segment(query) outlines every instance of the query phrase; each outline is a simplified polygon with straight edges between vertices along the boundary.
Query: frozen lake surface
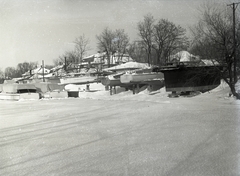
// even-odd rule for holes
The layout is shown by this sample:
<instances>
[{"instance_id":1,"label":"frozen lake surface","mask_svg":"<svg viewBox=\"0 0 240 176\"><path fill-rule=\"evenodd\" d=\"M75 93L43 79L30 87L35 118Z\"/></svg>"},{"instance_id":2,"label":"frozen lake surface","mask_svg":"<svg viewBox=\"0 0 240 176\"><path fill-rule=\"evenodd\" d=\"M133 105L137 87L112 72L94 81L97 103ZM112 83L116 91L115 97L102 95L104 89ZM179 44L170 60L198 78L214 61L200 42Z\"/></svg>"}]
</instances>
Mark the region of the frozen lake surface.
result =
<instances>
[{"instance_id":1,"label":"frozen lake surface","mask_svg":"<svg viewBox=\"0 0 240 176\"><path fill-rule=\"evenodd\" d=\"M42 175L65 175L123 175L127 176L134 175L145 175L208 176L230 176L240 175L240 120L240 101L227 97L229 90L220 87L213 91L193 97L168 98L163 90L151 95L143 92L137 95L133 95L128 92L110 96L108 92L100 91L93 93L82 93L80 98L40 100L29 100L13 102L9 101L0 101L0 175L29 175L33 176Z\"/></svg>"}]
</instances>

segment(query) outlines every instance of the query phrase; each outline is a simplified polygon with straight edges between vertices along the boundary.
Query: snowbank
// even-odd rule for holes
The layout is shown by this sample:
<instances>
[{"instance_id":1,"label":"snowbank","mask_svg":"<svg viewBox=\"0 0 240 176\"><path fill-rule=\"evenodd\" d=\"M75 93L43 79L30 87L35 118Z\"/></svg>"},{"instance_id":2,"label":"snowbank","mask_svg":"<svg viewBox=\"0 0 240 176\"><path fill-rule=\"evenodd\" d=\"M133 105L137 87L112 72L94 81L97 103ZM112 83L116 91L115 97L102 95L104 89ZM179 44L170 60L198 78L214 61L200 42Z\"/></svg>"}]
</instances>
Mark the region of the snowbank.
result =
<instances>
[{"instance_id":1,"label":"snowbank","mask_svg":"<svg viewBox=\"0 0 240 176\"><path fill-rule=\"evenodd\" d=\"M90 84L90 90L97 90L95 91L90 92L84 91L80 91L79 98L97 99L108 100L128 100L141 101L162 102L167 102L169 101L169 97L168 97L171 92L166 92L166 91L165 87L162 88L156 91L151 91L151 92L146 88L137 94L133 94L132 90L127 91L126 92L124 88L117 87L116 90L117 94L110 95L110 92L105 90L105 87L100 84L94 83L95 84ZM212 99L221 98L229 98L230 89L226 82L222 80L220 85L214 89L210 91L200 94L196 94L195 98L198 97L206 97L206 96ZM240 92L240 80L236 85L236 89ZM181 96L178 98L186 98L182 96ZM83 88L80 90L83 90L84 86Z\"/></svg>"},{"instance_id":2,"label":"snowbank","mask_svg":"<svg viewBox=\"0 0 240 176\"><path fill-rule=\"evenodd\" d=\"M162 101L169 98L168 97L169 92L166 92L165 87L164 87L159 90L151 92L149 92L147 88L143 89L142 91L137 94L132 94L134 93L130 90L126 91L125 88L117 87L116 90L116 94L110 95L110 91L102 90L95 91L93 92L81 91L79 94L79 98L97 99L102 100L127 100L142 101L146 101L157 102ZM91 85L90 86L91 88Z\"/></svg>"},{"instance_id":3,"label":"snowbank","mask_svg":"<svg viewBox=\"0 0 240 176\"><path fill-rule=\"evenodd\" d=\"M217 87L214 89L204 93L199 96L208 96L209 98L213 98L217 99L221 98L228 99L235 99L231 96L231 91L227 83L223 80L221 80L221 84ZM237 94L238 93L240 93L240 79L236 84L235 86Z\"/></svg>"}]
</instances>

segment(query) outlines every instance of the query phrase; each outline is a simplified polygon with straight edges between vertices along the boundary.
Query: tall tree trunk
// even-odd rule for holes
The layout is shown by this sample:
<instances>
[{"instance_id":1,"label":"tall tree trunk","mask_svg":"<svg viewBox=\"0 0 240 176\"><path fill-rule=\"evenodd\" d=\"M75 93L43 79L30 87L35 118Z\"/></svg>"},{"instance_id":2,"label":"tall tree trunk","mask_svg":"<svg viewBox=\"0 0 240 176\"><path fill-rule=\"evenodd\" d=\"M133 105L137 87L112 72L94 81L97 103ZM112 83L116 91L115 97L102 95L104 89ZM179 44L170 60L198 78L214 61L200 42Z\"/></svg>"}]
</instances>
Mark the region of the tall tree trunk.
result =
<instances>
[{"instance_id":1,"label":"tall tree trunk","mask_svg":"<svg viewBox=\"0 0 240 176\"><path fill-rule=\"evenodd\" d=\"M229 80L228 82L227 78L223 78L224 80L228 85L231 91L231 93L235 98L236 96L236 99L240 100L240 94L239 94L236 92L235 83L232 78L232 77L231 75ZM230 81L231 80L233 81Z\"/></svg>"},{"instance_id":2,"label":"tall tree trunk","mask_svg":"<svg viewBox=\"0 0 240 176\"><path fill-rule=\"evenodd\" d=\"M235 87L235 83L231 84L229 86L234 97L236 97L236 99L240 100L240 94L237 93Z\"/></svg>"}]
</instances>

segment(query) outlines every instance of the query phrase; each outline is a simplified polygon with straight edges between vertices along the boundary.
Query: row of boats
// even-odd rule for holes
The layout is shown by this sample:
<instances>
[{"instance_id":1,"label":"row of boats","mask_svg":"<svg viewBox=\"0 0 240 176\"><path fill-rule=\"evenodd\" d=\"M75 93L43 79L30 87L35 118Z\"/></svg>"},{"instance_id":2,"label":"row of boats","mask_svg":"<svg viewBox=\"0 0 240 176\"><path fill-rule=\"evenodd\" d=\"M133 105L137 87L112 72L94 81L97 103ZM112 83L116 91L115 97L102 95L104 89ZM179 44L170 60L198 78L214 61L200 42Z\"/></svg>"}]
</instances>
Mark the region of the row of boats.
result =
<instances>
[{"instance_id":1,"label":"row of boats","mask_svg":"<svg viewBox=\"0 0 240 176\"><path fill-rule=\"evenodd\" d=\"M128 90L133 90L134 93L138 93L141 87L146 86L150 91L159 89L165 86L167 91L176 92L203 91L209 90L217 87L220 83L220 78L219 76L220 68L215 65L206 65L201 60L193 61L185 61L179 62L180 60L173 64L162 67L150 66L145 63L132 62L132 61L117 65L109 68L105 68L100 71L95 69L86 68L78 69L78 72L73 72L67 73L63 64L50 70L43 68L32 70L24 74L22 78L10 80L5 80L4 84L0 84L0 99L14 100L25 99L54 98L61 98L72 97L75 91L74 97L78 96L79 90L74 90L66 89L65 86L71 84L86 84L86 90L89 90L89 85L96 82L104 85L106 89L110 88L110 94L116 86L124 87Z\"/></svg>"},{"instance_id":2,"label":"row of boats","mask_svg":"<svg viewBox=\"0 0 240 176\"><path fill-rule=\"evenodd\" d=\"M0 85L0 100L13 100L28 99L32 99L51 98L64 98L68 97L68 92L64 90L64 86L59 85L55 83L45 82L24 83L24 84L14 82L10 82L8 81L3 84Z\"/></svg>"},{"instance_id":3,"label":"row of boats","mask_svg":"<svg viewBox=\"0 0 240 176\"><path fill-rule=\"evenodd\" d=\"M118 65L111 68L106 69L101 72L97 72L92 70L83 72L69 73L64 76L57 76L59 70L50 73L44 69L39 69L38 68L39 72L33 71L29 71L33 74L24 74L24 77L16 79L11 80L7 80L2 84L0 86L0 99L9 100L29 99L50 98L62 98L71 97L76 90L70 90L65 88L66 85L73 84L86 84L86 92L89 88L89 84L97 82L102 84L107 87L112 87L117 86L128 87L130 90L133 84L148 84L144 81L154 80L152 79L163 81L163 74L159 72L153 73L152 68L147 66L147 64L140 63L134 62L129 62L127 63Z\"/></svg>"}]
</instances>

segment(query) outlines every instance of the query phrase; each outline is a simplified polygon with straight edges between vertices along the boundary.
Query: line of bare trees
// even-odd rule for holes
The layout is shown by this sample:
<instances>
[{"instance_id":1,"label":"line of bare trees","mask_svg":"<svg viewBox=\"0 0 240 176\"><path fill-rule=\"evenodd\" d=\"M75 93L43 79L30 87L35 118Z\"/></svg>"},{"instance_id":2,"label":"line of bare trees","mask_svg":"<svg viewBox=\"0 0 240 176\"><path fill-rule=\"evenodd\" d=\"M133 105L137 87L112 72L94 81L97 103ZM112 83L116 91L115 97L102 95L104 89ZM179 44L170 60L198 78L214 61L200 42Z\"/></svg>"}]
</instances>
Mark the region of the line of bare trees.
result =
<instances>
[{"instance_id":1,"label":"line of bare trees","mask_svg":"<svg viewBox=\"0 0 240 176\"><path fill-rule=\"evenodd\" d=\"M21 77L23 73L24 73L30 70L31 69L33 69L37 67L37 62L22 62L24 63L19 63L16 68L12 67L7 67L4 72L0 70L0 80L1 78L4 79L2 78L9 79L19 77Z\"/></svg>"},{"instance_id":2,"label":"line of bare trees","mask_svg":"<svg viewBox=\"0 0 240 176\"><path fill-rule=\"evenodd\" d=\"M4 80L7 79L18 78L23 76L21 75L27 72L29 72L29 70L33 70L37 68L38 67L40 67L38 63L39 62L28 62L24 61L26 62L20 63L18 64L16 68L14 67L7 67L4 71L0 69L0 84L3 83ZM54 66L50 65L45 65L45 68L51 69Z\"/></svg>"},{"instance_id":3,"label":"line of bare trees","mask_svg":"<svg viewBox=\"0 0 240 176\"><path fill-rule=\"evenodd\" d=\"M221 72L221 76L229 85L234 96L240 98L235 89L236 79L234 79L233 67L234 59L233 31L232 10L227 4L219 3L206 3L200 8L201 12L195 26L190 27L191 37L187 39L186 30L180 26L173 23L166 19L156 19L150 14L145 15L142 20L137 25L138 39L131 42L127 33L122 29L113 30L107 27L102 32L96 36L98 50L105 53L110 67L110 56L116 52L124 54L127 53L130 57L136 61L162 66L166 64L169 60L170 55L182 50L187 50L203 59L214 60L225 66ZM54 60L54 65L57 65L66 58L68 62L75 63L81 63L83 58L89 50L90 40L83 34L74 40L75 48L73 51L68 51L57 59ZM12 77L20 74L19 69L22 69L24 72L32 67L30 63L29 65L22 67L18 66L17 69L11 68L6 68L4 76ZM240 25L238 14L236 20L236 54L238 58L238 65L239 61L240 50L239 46L240 42ZM14 72L18 70L17 74Z\"/></svg>"},{"instance_id":4,"label":"line of bare trees","mask_svg":"<svg viewBox=\"0 0 240 176\"><path fill-rule=\"evenodd\" d=\"M165 19L161 19L157 21L151 14L146 14L148 15L144 16L144 20L138 23L138 30L140 39L139 42L140 45L144 50L147 56L147 61L149 65L155 64L160 66L165 65L168 60L170 55L177 52L178 51L183 50L187 50L189 43L188 39L186 35L186 29L185 29L180 26L173 23Z\"/></svg>"},{"instance_id":5,"label":"line of bare trees","mask_svg":"<svg viewBox=\"0 0 240 176\"><path fill-rule=\"evenodd\" d=\"M104 28L102 32L98 35L96 35L97 43L97 47L98 51L106 53L106 57L108 62L108 66L110 66L110 58L112 54L116 53L124 54L128 54L133 60L142 62L146 62L150 64L164 65L168 60L169 56L173 53L180 50L187 49L189 45L188 39L186 35L186 29L185 29L178 25L178 26L171 22L165 19L160 19L157 21L151 14L147 14L142 21L139 22L137 26L139 39L138 39L130 43L130 38L124 29L119 29L113 30L108 27ZM74 41L75 45L75 49L72 51L68 51L63 55L58 58L59 59L54 60L54 65L64 61L65 57L69 63L81 63L84 56L90 48L89 45L90 43L88 38L86 38L84 34Z\"/></svg>"},{"instance_id":6,"label":"line of bare trees","mask_svg":"<svg viewBox=\"0 0 240 176\"><path fill-rule=\"evenodd\" d=\"M240 48L239 49L240 39L240 26L239 19L237 19L236 31L236 36L233 35L233 20L232 9L225 4L213 3L207 3L203 4L201 13L200 18L198 22L195 26L191 28L192 38L193 40L190 51L194 54L213 61L216 61L222 65L223 65L223 69L221 69L221 78L225 80L225 81L229 86L233 95L239 99L240 99L240 95L236 92L235 87L237 80L234 76L234 52L235 50L233 42L234 42L234 37L236 37L236 52L238 63L239 64ZM217 69L220 67L214 67ZM238 66L239 71L239 65Z\"/></svg>"},{"instance_id":7,"label":"line of bare trees","mask_svg":"<svg viewBox=\"0 0 240 176\"><path fill-rule=\"evenodd\" d=\"M81 63L83 58L87 53L90 49L90 40L84 35L86 34L82 34L82 35L76 38L73 42L74 46L74 50L70 51L66 51L63 55L59 56L58 58L53 60L53 62L54 66L56 66L60 64L58 63L63 63L65 62L65 58L67 58L67 62L76 64Z\"/></svg>"}]
</instances>

